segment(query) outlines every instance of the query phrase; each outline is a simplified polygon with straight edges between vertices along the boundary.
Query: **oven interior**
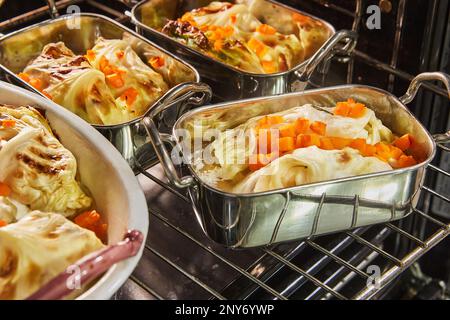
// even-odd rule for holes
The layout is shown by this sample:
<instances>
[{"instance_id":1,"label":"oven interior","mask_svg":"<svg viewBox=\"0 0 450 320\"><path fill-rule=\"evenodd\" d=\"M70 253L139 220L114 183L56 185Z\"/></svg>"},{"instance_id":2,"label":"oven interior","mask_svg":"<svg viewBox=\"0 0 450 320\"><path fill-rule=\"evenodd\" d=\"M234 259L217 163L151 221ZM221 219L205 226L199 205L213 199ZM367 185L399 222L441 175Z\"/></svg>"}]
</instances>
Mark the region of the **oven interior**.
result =
<instances>
[{"instance_id":1,"label":"oven interior","mask_svg":"<svg viewBox=\"0 0 450 320\"><path fill-rule=\"evenodd\" d=\"M113 299L393 299L444 299L449 297L450 278L450 241L447 237L450 227L450 145L439 144L436 158L428 168L419 204L415 211L403 220L305 240L245 250L230 250L215 244L206 238L196 221L186 194L169 186L156 160L152 168L138 175L149 205L150 230L142 259L131 277ZM358 47L350 59L336 57L331 64L321 66L312 79L310 86L316 87L350 83L360 83L381 88L401 97L413 76L423 71L442 71L450 74L449 56L450 44L450 2L435 0L418 0L413 3L403 0L287 0L281 2L329 21L337 29L351 29L359 33ZM422 86L416 99L408 106L432 134L446 132L450 125L450 104L445 92L438 84L429 83ZM0 32L4 34L49 18L49 12L45 1L41 0L23 2L6 0L0 8ZM133 29L126 11L130 9L130 1L84 0L62 0L56 2L59 13L90 12L104 14ZM372 29L368 27L373 20L371 5L379 7L381 29Z\"/></svg>"}]
</instances>

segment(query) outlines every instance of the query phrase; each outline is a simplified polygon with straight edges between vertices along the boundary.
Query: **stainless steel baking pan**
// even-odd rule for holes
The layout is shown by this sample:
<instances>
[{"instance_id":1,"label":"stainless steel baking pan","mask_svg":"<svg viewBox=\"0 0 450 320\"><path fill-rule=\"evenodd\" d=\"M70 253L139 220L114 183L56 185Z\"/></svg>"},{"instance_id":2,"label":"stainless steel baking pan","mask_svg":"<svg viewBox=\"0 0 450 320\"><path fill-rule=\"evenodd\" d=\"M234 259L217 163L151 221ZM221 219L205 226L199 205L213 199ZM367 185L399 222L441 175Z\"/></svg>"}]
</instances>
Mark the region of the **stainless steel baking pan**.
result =
<instances>
[{"instance_id":1,"label":"stainless steel baking pan","mask_svg":"<svg viewBox=\"0 0 450 320\"><path fill-rule=\"evenodd\" d=\"M152 0L139 2L131 11L132 22L136 25L136 31L151 39L190 63L199 71L203 81L209 84L212 88L215 96L224 101L232 99L246 98L271 95L303 90L312 73L320 63L327 63L334 54L345 55L350 54L356 44L357 33L345 30L336 33L334 27L327 22L316 17L270 0L259 1L262 6L271 6L268 10L272 15L271 24L276 24L278 20L283 23L290 18L280 19L284 16L291 17L293 13L300 13L321 22L328 30L331 38L311 57L288 71L271 74L256 74L243 71L216 60L173 39L159 31L168 19L175 19L181 17L186 11L206 5L212 1L196 0L192 1L184 0ZM279 30L283 30L282 26L273 25ZM245 2L246 1L228 1L232 3ZM273 15L281 18L273 20ZM144 19L150 15L151 19Z\"/></svg>"},{"instance_id":2,"label":"stainless steel baking pan","mask_svg":"<svg viewBox=\"0 0 450 320\"><path fill-rule=\"evenodd\" d=\"M50 42L62 41L77 54L84 54L86 50L93 47L97 38L101 36L108 39L120 39L125 36L134 49L146 64L152 56L162 56L168 65L177 72L168 72L162 75L171 88L171 89L158 100L153 105L164 103L176 99L180 102L164 116L166 126L170 127L181 110L187 108L189 98L197 93L194 92L202 91L207 93L199 103L204 103L210 98L210 89L206 86L199 83L200 78L198 73L193 67L129 29L109 18L101 15L88 13L83 13L75 15L67 15L45 21L6 35L0 38L0 67L6 75L7 80L20 85L43 96L40 92L18 77L17 73L21 72L28 63L41 53L43 47ZM144 115L126 123L115 125L92 125L98 130L116 147L132 167L136 167L136 153L141 154L140 159L151 159L154 155L151 148L144 130L140 122ZM160 127L164 126L163 121L158 121ZM145 168L147 164L142 162L140 165ZM184 99L178 99L181 95Z\"/></svg>"},{"instance_id":3,"label":"stainless steel baking pan","mask_svg":"<svg viewBox=\"0 0 450 320\"><path fill-rule=\"evenodd\" d=\"M450 95L450 76L440 73L422 73L412 80L407 93L402 98L398 98L383 90L363 85L345 85L282 95L244 100L199 108L184 115L176 122L172 136L160 134L152 120L162 109L155 108L144 122L169 180L174 185L181 188L187 188L197 219L208 236L215 241L229 247L240 248L267 245L274 243L334 232L372 224L395 220L405 217L416 204L419 196L419 187L423 181L426 167L435 154L435 142L428 132L408 110L405 105L413 99L421 83L426 80L440 80L445 84ZM412 133L419 147L417 153L424 161L412 167L303 185L285 189L249 194L238 194L222 192L202 181L188 162L184 167L191 173L184 177L177 171L170 154L163 142L170 142L180 150L181 143L176 138L178 129L184 129L198 117L206 119L208 115L231 117L236 120L233 127L245 122L248 118L284 110L308 103L325 106L331 106L352 96L375 111L378 118L397 134ZM435 139L448 139L448 135L437 135Z\"/></svg>"}]
</instances>

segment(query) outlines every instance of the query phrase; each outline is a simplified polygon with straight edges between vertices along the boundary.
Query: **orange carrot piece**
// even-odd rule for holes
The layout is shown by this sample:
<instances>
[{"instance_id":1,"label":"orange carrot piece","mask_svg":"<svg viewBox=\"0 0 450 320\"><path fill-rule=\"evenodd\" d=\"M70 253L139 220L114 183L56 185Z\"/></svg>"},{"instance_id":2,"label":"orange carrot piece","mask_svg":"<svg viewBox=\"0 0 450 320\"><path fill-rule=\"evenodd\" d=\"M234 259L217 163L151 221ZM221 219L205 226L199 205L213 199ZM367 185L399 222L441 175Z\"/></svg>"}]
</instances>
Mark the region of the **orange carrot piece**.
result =
<instances>
[{"instance_id":1,"label":"orange carrot piece","mask_svg":"<svg viewBox=\"0 0 450 320\"><path fill-rule=\"evenodd\" d=\"M231 23L235 24L237 20L237 18L236 14L234 14L230 15L230 17Z\"/></svg>"},{"instance_id":2,"label":"orange carrot piece","mask_svg":"<svg viewBox=\"0 0 450 320\"><path fill-rule=\"evenodd\" d=\"M319 135L315 134L302 134L297 136L296 145L297 148L308 147L314 145L320 147L320 139Z\"/></svg>"},{"instance_id":3,"label":"orange carrot piece","mask_svg":"<svg viewBox=\"0 0 450 320\"><path fill-rule=\"evenodd\" d=\"M100 221L100 215L96 210L92 210L90 211L86 211L80 214L76 217L75 216L74 222L81 227L92 230L96 224Z\"/></svg>"},{"instance_id":4,"label":"orange carrot piece","mask_svg":"<svg viewBox=\"0 0 450 320\"><path fill-rule=\"evenodd\" d=\"M95 60L96 56L95 52L92 50L87 50L85 57L87 59L90 61L91 61Z\"/></svg>"},{"instance_id":5,"label":"orange carrot piece","mask_svg":"<svg viewBox=\"0 0 450 320\"><path fill-rule=\"evenodd\" d=\"M254 38L251 38L247 43L250 49L256 53L260 58L263 57L267 50L267 48L264 43Z\"/></svg>"},{"instance_id":6,"label":"orange carrot piece","mask_svg":"<svg viewBox=\"0 0 450 320\"><path fill-rule=\"evenodd\" d=\"M354 118L359 118L363 116L364 116L366 109L365 105L360 103L355 103L353 104L352 104L349 111L348 116Z\"/></svg>"},{"instance_id":7,"label":"orange carrot piece","mask_svg":"<svg viewBox=\"0 0 450 320\"><path fill-rule=\"evenodd\" d=\"M18 77L22 79L23 81L28 82L30 81L30 76L26 73L22 73L24 72L20 73L19 72Z\"/></svg>"},{"instance_id":8,"label":"orange carrot piece","mask_svg":"<svg viewBox=\"0 0 450 320\"><path fill-rule=\"evenodd\" d=\"M121 74L115 73L114 73L106 76L106 82L111 86L115 88L121 88L123 85L124 87L124 81L120 75Z\"/></svg>"},{"instance_id":9,"label":"orange carrot piece","mask_svg":"<svg viewBox=\"0 0 450 320\"><path fill-rule=\"evenodd\" d=\"M344 148L348 146L349 146L352 141L353 140L348 138L334 137L330 137L331 142L334 146L335 149L339 149L339 150Z\"/></svg>"},{"instance_id":10,"label":"orange carrot piece","mask_svg":"<svg viewBox=\"0 0 450 320\"><path fill-rule=\"evenodd\" d=\"M401 155L397 162L397 166L400 168L403 168L415 165L417 164L417 161L412 157L414 156Z\"/></svg>"},{"instance_id":11,"label":"orange carrot piece","mask_svg":"<svg viewBox=\"0 0 450 320\"><path fill-rule=\"evenodd\" d=\"M376 153L376 147L374 145L366 144L365 148L364 148L363 152L361 152L362 155L367 157L374 156Z\"/></svg>"},{"instance_id":12,"label":"orange carrot piece","mask_svg":"<svg viewBox=\"0 0 450 320\"><path fill-rule=\"evenodd\" d=\"M149 62L152 67L156 69L161 67L164 66L165 62L164 58L158 56L156 57L151 58Z\"/></svg>"},{"instance_id":13,"label":"orange carrot piece","mask_svg":"<svg viewBox=\"0 0 450 320\"><path fill-rule=\"evenodd\" d=\"M289 152L295 149L294 137L283 137L281 138L279 138L278 143L280 152Z\"/></svg>"},{"instance_id":14,"label":"orange carrot piece","mask_svg":"<svg viewBox=\"0 0 450 320\"><path fill-rule=\"evenodd\" d=\"M32 86L36 89L40 91L41 90L43 89L43 85L42 81L38 78L31 78L29 82L31 86Z\"/></svg>"},{"instance_id":15,"label":"orange carrot piece","mask_svg":"<svg viewBox=\"0 0 450 320\"><path fill-rule=\"evenodd\" d=\"M296 137L296 131L295 124L293 123L288 123L290 124L283 125L279 127L280 137Z\"/></svg>"},{"instance_id":16,"label":"orange carrot piece","mask_svg":"<svg viewBox=\"0 0 450 320\"><path fill-rule=\"evenodd\" d=\"M352 140L351 143L349 145L350 147L355 149L359 151L362 154L364 154L366 150L366 144L367 146L365 139L359 138Z\"/></svg>"},{"instance_id":17,"label":"orange carrot piece","mask_svg":"<svg viewBox=\"0 0 450 320\"><path fill-rule=\"evenodd\" d=\"M297 118L295 122L296 134L303 134L307 132L310 126L310 122L308 119L304 118Z\"/></svg>"},{"instance_id":18,"label":"orange carrot piece","mask_svg":"<svg viewBox=\"0 0 450 320\"><path fill-rule=\"evenodd\" d=\"M326 124L322 122L318 121L315 121L311 124L310 128L312 131L320 135L325 135L326 131Z\"/></svg>"},{"instance_id":19,"label":"orange carrot piece","mask_svg":"<svg viewBox=\"0 0 450 320\"><path fill-rule=\"evenodd\" d=\"M276 29L273 27L269 25L265 24L262 24L258 26L256 30L260 33L263 34L270 35L274 35L276 33Z\"/></svg>"},{"instance_id":20,"label":"orange carrot piece","mask_svg":"<svg viewBox=\"0 0 450 320\"><path fill-rule=\"evenodd\" d=\"M0 196L6 196L6 197L10 195L11 193L11 189L7 184L0 182Z\"/></svg>"},{"instance_id":21,"label":"orange carrot piece","mask_svg":"<svg viewBox=\"0 0 450 320\"><path fill-rule=\"evenodd\" d=\"M15 127L16 123L16 121L12 119L4 119L6 120L1 120L0 122L3 127L7 128L11 128Z\"/></svg>"},{"instance_id":22,"label":"orange carrot piece","mask_svg":"<svg viewBox=\"0 0 450 320\"><path fill-rule=\"evenodd\" d=\"M118 59L122 59L123 58L125 53L124 52L123 50L120 50L115 53L115 54Z\"/></svg>"},{"instance_id":23,"label":"orange carrot piece","mask_svg":"<svg viewBox=\"0 0 450 320\"><path fill-rule=\"evenodd\" d=\"M320 140L320 148L326 150L331 150L335 149L335 147L332 141L329 137L321 137Z\"/></svg>"},{"instance_id":24,"label":"orange carrot piece","mask_svg":"<svg viewBox=\"0 0 450 320\"><path fill-rule=\"evenodd\" d=\"M277 72L277 68L276 64L272 61L267 61L263 60L262 62L261 60L261 64L263 68L266 73L273 73Z\"/></svg>"},{"instance_id":25,"label":"orange carrot piece","mask_svg":"<svg viewBox=\"0 0 450 320\"><path fill-rule=\"evenodd\" d=\"M251 171L255 171L260 169L270 163L271 157L273 157L269 154L254 154L249 156L249 164L248 166Z\"/></svg>"},{"instance_id":26,"label":"orange carrot piece","mask_svg":"<svg viewBox=\"0 0 450 320\"><path fill-rule=\"evenodd\" d=\"M3 220L0 220L0 227L4 227L5 226L9 224L5 221Z\"/></svg>"},{"instance_id":27,"label":"orange carrot piece","mask_svg":"<svg viewBox=\"0 0 450 320\"><path fill-rule=\"evenodd\" d=\"M120 97L121 99L126 101L127 106L132 106L133 104L136 100L138 95L138 91L136 89L132 88L129 88L125 90Z\"/></svg>"},{"instance_id":28,"label":"orange carrot piece","mask_svg":"<svg viewBox=\"0 0 450 320\"><path fill-rule=\"evenodd\" d=\"M338 102L333 112L334 115L338 115L340 116L347 117L350 111L350 107L348 103L346 102Z\"/></svg>"},{"instance_id":29,"label":"orange carrot piece","mask_svg":"<svg viewBox=\"0 0 450 320\"><path fill-rule=\"evenodd\" d=\"M393 145L404 151L411 147L412 142L412 138L410 134L406 134L396 139L393 143Z\"/></svg>"},{"instance_id":30,"label":"orange carrot piece","mask_svg":"<svg viewBox=\"0 0 450 320\"><path fill-rule=\"evenodd\" d=\"M396 159L396 160L400 158L400 156L404 154L402 150L399 148L394 146L390 146L390 152L391 158Z\"/></svg>"}]
</instances>

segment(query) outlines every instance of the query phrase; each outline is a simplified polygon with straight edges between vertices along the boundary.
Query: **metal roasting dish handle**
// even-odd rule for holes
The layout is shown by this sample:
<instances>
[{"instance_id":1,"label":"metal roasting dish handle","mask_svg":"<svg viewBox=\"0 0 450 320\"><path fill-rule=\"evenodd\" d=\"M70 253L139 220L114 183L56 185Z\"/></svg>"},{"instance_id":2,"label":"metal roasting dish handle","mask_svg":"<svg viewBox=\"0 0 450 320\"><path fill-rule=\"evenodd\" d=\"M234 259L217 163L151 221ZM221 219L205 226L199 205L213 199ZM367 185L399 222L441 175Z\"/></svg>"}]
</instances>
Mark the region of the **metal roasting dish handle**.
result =
<instances>
[{"instance_id":1,"label":"metal roasting dish handle","mask_svg":"<svg viewBox=\"0 0 450 320\"><path fill-rule=\"evenodd\" d=\"M328 60L332 58L337 53L341 54L345 54L349 55L353 51L356 46L357 42L357 35L354 31L346 30L341 30L328 39L322 47L317 51L314 54L308 61L304 67L300 66L295 72L301 82L307 82L316 68L320 63ZM344 43L342 47L338 48L337 45L340 43Z\"/></svg>"},{"instance_id":2,"label":"metal roasting dish handle","mask_svg":"<svg viewBox=\"0 0 450 320\"><path fill-rule=\"evenodd\" d=\"M143 234L137 230L129 230L126 234L123 240L118 243L92 253L67 268L67 269L51 280L37 291L27 298L27 300L58 300L62 299L74 291L86 284L95 279L109 269L113 265L123 260L127 259L136 255L139 251L143 242Z\"/></svg>"},{"instance_id":3,"label":"metal roasting dish handle","mask_svg":"<svg viewBox=\"0 0 450 320\"><path fill-rule=\"evenodd\" d=\"M445 85L449 99L450 99L450 77L448 74L441 72L426 72L419 74L413 78L408 88L406 93L398 99L405 105L411 102L415 97L421 85L426 81L440 81ZM443 144L450 143L450 130L445 133L432 135L436 143Z\"/></svg>"},{"instance_id":4,"label":"metal roasting dish handle","mask_svg":"<svg viewBox=\"0 0 450 320\"><path fill-rule=\"evenodd\" d=\"M164 169L169 182L179 188L184 188L193 184L193 179L191 176L179 177L178 173L173 162L172 161L171 156L164 143L169 142L173 147L176 143L170 135L160 133L155 123L154 119L163 111L180 102L186 101L189 105L201 105L207 103L210 99L212 95L211 89L207 84L201 83L183 83L173 88L166 97L151 107L146 115L142 120L146 130L150 138L156 153ZM197 95L201 93L201 97Z\"/></svg>"},{"instance_id":5,"label":"metal roasting dish handle","mask_svg":"<svg viewBox=\"0 0 450 320\"><path fill-rule=\"evenodd\" d=\"M56 5L56 4L55 0L46 0L48 4L49 8L49 12L52 19L57 18L59 15Z\"/></svg>"}]
</instances>

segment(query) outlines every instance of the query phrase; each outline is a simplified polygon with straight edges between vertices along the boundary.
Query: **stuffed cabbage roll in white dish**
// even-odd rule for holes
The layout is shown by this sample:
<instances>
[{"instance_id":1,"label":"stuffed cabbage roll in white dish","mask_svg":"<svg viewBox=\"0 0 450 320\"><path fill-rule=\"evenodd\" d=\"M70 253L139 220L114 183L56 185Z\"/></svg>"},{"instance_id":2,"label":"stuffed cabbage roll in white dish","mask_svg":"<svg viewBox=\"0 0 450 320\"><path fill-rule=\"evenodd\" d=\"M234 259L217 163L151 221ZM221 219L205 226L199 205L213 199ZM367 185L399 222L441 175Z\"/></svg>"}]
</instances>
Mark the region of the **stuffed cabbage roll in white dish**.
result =
<instances>
[{"instance_id":1,"label":"stuffed cabbage roll in white dish","mask_svg":"<svg viewBox=\"0 0 450 320\"><path fill-rule=\"evenodd\" d=\"M260 74L282 72L290 69L311 56L330 36L329 30L318 21L307 16L299 14L289 15L289 21L285 21L290 28L285 27L273 20L269 22L270 12L260 12L262 7L258 1L252 0L236 4L215 1L204 7L198 8L184 14L180 19L170 21L163 27L162 32L191 47L227 64L242 70ZM272 14L274 19L278 18L278 14Z\"/></svg>"},{"instance_id":2,"label":"stuffed cabbage roll in white dish","mask_svg":"<svg viewBox=\"0 0 450 320\"><path fill-rule=\"evenodd\" d=\"M337 103L335 107L316 106L309 104L292 108L282 112L251 118L237 127L221 131L214 140L206 145L201 153L193 151L193 167L204 181L222 190L237 193L249 193L266 191L333 179L372 173L415 165L417 161L412 154L414 139L408 134L398 137L378 119L373 111L352 99ZM211 127L221 127L220 123L213 125L207 124Z\"/></svg>"},{"instance_id":3,"label":"stuffed cabbage roll in white dish","mask_svg":"<svg viewBox=\"0 0 450 320\"><path fill-rule=\"evenodd\" d=\"M45 213L38 211L33 211L17 222L0 227L0 300L25 299L72 264L86 255L103 247L102 243L93 232L79 226L59 214L53 213Z\"/></svg>"},{"instance_id":4,"label":"stuffed cabbage roll in white dish","mask_svg":"<svg viewBox=\"0 0 450 320\"><path fill-rule=\"evenodd\" d=\"M6 196L12 200L2 199L3 206L0 206L0 214L7 216L7 203L10 208L8 216L13 212L20 212L19 204L14 205L11 201L15 201L34 210L60 212L67 216L86 210L92 206L92 199L84 192L76 179L77 169L77 162L72 153L63 146L53 134L46 121L37 110L31 107L16 107L0 105L0 196ZM12 222L10 217L7 222Z\"/></svg>"}]
</instances>

